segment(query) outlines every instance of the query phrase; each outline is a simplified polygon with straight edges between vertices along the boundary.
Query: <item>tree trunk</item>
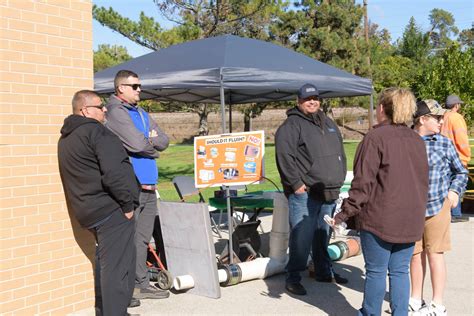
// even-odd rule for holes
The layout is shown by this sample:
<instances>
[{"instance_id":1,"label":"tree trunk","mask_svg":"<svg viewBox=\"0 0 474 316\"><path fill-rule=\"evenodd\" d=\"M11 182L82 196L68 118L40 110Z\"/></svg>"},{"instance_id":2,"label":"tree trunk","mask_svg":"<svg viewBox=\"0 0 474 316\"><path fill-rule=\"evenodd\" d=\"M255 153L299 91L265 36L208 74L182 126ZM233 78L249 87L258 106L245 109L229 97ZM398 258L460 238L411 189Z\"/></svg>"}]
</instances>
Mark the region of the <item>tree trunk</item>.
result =
<instances>
[{"instance_id":1,"label":"tree trunk","mask_svg":"<svg viewBox=\"0 0 474 316\"><path fill-rule=\"evenodd\" d=\"M244 132L247 132L252 130L252 111L245 111L244 114Z\"/></svg>"},{"instance_id":2,"label":"tree trunk","mask_svg":"<svg viewBox=\"0 0 474 316\"><path fill-rule=\"evenodd\" d=\"M205 104L201 107L200 105L200 111L198 112L199 118L199 136L206 136L209 134L208 117L209 112L208 112L207 108L207 104Z\"/></svg>"}]
</instances>

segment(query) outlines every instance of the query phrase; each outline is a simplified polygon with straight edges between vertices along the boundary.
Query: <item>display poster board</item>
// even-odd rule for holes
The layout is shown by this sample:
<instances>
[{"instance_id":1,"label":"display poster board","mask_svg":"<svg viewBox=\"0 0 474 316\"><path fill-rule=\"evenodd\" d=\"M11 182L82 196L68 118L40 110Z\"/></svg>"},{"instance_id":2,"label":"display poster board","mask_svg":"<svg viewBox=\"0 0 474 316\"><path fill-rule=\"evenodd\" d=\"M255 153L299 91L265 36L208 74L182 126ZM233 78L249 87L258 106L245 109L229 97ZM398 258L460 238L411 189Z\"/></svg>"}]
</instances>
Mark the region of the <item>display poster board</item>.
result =
<instances>
[{"instance_id":1,"label":"display poster board","mask_svg":"<svg viewBox=\"0 0 474 316\"><path fill-rule=\"evenodd\" d=\"M236 185L242 185L259 182L264 172L262 163L264 155L264 131L254 131L252 132L246 132L196 137L194 139L194 152L195 184L197 188L200 188L225 185L229 186Z\"/></svg>"}]
</instances>

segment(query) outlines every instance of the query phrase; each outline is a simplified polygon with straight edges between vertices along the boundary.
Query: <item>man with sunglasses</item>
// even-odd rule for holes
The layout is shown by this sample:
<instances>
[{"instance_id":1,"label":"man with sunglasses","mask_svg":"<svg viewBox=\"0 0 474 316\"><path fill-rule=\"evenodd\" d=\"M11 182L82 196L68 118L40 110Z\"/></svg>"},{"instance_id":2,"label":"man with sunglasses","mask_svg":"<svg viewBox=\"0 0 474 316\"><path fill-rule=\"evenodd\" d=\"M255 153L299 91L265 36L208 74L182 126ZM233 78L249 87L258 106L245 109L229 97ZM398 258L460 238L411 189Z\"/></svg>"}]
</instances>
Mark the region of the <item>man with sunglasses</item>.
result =
<instances>
[{"instance_id":1,"label":"man with sunglasses","mask_svg":"<svg viewBox=\"0 0 474 316\"><path fill-rule=\"evenodd\" d=\"M94 235L97 243L95 277L96 315L127 315L127 306L131 301L134 288L136 251L135 250L135 229L134 210L139 206L139 187L128 156L117 136L103 126L106 110L97 94L89 89L76 92L72 101L73 114L65 119L58 145L58 157L60 174L68 207L82 227L89 229Z\"/></svg>"},{"instance_id":2,"label":"man with sunglasses","mask_svg":"<svg viewBox=\"0 0 474 316\"><path fill-rule=\"evenodd\" d=\"M315 267L315 277L317 281L322 282L345 284L348 280L334 273L327 249L332 228L323 220L325 215L332 217L346 173L346 159L343 147L342 137L336 124L320 109L321 103L317 87L311 84L305 84L298 91L297 107L287 110L287 120L278 128L275 136L276 154L276 161L282 184L289 203L289 220L291 229L289 243L289 261L287 265L286 290L295 295L305 295L306 291L301 282L300 273L306 269L309 255L311 248Z\"/></svg>"},{"instance_id":3,"label":"man with sunglasses","mask_svg":"<svg viewBox=\"0 0 474 316\"><path fill-rule=\"evenodd\" d=\"M423 238L415 244L414 252L410 265L411 289L411 296L409 300L409 307L410 315L447 315L446 309L443 305L443 294L446 282L446 268L444 258L444 252L451 250L450 233L450 210L459 203L459 196L464 192L467 181L467 171L463 166L454 146L450 140L440 134L443 117L446 111L433 99L418 102L416 112L414 116L414 130L421 136L425 143L427 151L429 168L429 189ZM432 287L432 299L430 304L426 305L423 300L423 285L426 272L426 257L429 263Z\"/></svg>"},{"instance_id":4,"label":"man with sunglasses","mask_svg":"<svg viewBox=\"0 0 474 316\"><path fill-rule=\"evenodd\" d=\"M110 97L107 104L107 121L106 126L120 138L130 157L136 175L141 185L140 200L140 206L135 212L136 224L136 248L137 254L134 298L141 299L160 299L169 297L169 292L160 289L150 284L148 269L146 262L148 245L153 234L161 256L165 255L157 213L156 185L158 181L158 171L155 159L159 157L159 152L164 150L168 147L169 141L167 136L148 113L139 106L141 86L138 74L128 70L121 70L116 74L114 82L115 88L115 94Z\"/></svg>"}]
</instances>

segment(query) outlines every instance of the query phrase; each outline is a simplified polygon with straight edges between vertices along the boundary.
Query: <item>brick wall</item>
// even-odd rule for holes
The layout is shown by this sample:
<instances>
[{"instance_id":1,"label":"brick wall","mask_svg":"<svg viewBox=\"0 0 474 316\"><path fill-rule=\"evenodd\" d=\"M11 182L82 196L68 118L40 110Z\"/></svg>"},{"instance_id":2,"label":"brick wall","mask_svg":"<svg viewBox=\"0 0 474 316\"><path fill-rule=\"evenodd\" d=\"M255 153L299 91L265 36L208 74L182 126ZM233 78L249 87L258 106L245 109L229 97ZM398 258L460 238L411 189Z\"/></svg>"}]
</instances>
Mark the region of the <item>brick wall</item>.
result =
<instances>
[{"instance_id":1,"label":"brick wall","mask_svg":"<svg viewBox=\"0 0 474 316\"><path fill-rule=\"evenodd\" d=\"M89 233L77 227L76 223L70 219L65 203L57 167L56 145L63 120L71 111L70 102L74 91L93 87L92 34L91 2L59 0L54 1L0 0L0 115L1 119L0 158L1 183L0 188L0 239L1 243L0 262L0 315L18 315L49 314L60 315L93 306L93 279L90 259L93 252L93 241Z\"/></svg>"}]
</instances>

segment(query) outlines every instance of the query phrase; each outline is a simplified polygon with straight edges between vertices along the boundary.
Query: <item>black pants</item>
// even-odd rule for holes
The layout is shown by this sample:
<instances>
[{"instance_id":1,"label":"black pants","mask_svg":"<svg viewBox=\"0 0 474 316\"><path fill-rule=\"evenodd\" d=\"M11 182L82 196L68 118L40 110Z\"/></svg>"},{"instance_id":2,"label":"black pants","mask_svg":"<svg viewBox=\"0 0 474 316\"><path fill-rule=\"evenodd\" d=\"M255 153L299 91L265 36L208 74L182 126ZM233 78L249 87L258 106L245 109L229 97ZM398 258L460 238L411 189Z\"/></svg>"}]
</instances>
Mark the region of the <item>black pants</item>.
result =
<instances>
[{"instance_id":1,"label":"black pants","mask_svg":"<svg viewBox=\"0 0 474 316\"><path fill-rule=\"evenodd\" d=\"M95 285L96 307L97 314L104 316L119 316L127 314L127 309L133 294L135 274L136 258L135 241L135 222L134 217L130 220L126 218L120 210L116 210L107 221L92 230L96 237L97 244L96 251Z\"/></svg>"}]
</instances>

